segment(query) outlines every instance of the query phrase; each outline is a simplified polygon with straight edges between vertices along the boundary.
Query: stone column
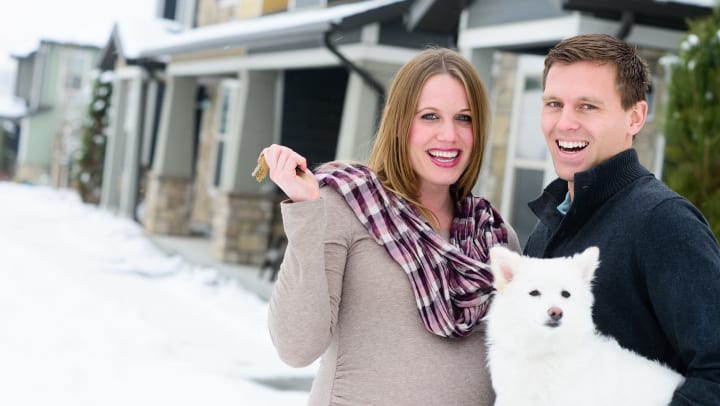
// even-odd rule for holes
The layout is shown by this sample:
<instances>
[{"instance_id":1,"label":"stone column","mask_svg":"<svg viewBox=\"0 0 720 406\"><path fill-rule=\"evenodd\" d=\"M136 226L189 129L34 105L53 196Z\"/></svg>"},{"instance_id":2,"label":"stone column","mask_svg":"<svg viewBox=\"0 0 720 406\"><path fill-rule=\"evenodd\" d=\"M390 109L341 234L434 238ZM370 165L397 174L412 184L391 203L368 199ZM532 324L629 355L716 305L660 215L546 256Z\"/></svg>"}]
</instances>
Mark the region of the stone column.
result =
<instances>
[{"instance_id":1,"label":"stone column","mask_svg":"<svg viewBox=\"0 0 720 406\"><path fill-rule=\"evenodd\" d=\"M196 81L194 77L169 76L161 115L160 126L157 137L154 161L148 184L144 225L148 232L155 233L187 235L190 231L189 222L191 199L193 148Z\"/></svg>"},{"instance_id":2,"label":"stone column","mask_svg":"<svg viewBox=\"0 0 720 406\"><path fill-rule=\"evenodd\" d=\"M215 216L213 220L213 254L216 259L227 262L253 264L261 263L267 249L271 234L274 208L277 204L277 198L273 187L268 183L258 184L251 174L257 162L257 158L262 148L272 143L279 125L274 113L280 100L276 95L277 72L265 71L244 71L239 73L240 83L237 98L235 118L227 144L226 154L223 164L220 182L221 195L216 200Z\"/></svg>"}]
</instances>

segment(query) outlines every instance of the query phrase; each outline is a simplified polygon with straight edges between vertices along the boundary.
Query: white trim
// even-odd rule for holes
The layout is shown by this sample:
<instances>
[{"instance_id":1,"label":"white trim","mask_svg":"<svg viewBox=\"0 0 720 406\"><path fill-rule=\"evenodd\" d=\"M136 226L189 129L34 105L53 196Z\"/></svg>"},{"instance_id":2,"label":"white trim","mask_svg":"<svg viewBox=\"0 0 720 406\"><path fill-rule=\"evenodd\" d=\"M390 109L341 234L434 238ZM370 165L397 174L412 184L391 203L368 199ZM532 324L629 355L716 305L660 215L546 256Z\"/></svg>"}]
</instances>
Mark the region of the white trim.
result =
<instances>
[{"instance_id":1,"label":"white trim","mask_svg":"<svg viewBox=\"0 0 720 406\"><path fill-rule=\"evenodd\" d=\"M565 17L553 18L487 26L462 30L458 36L458 47L462 49L467 48L486 48L526 46L536 44L554 44L565 38L580 34L593 33L615 34L620 28L620 22L588 17L575 12ZM639 46L664 50L677 50L680 39L684 32L633 24L632 30L626 40Z\"/></svg>"},{"instance_id":2,"label":"white trim","mask_svg":"<svg viewBox=\"0 0 720 406\"><path fill-rule=\"evenodd\" d=\"M371 0L339 5L331 7L273 14L249 19L237 20L226 23L200 27L161 39L140 51L140 57L148 57L213 49L222 49L230 47L241 47L286 44L296 42L304 37L318 38L335 24L342 23L344 19L400 3L405 0Z\"/></svg>"},{"instance_id":3,"label":"white trim","mask_svg":"<svg viewBox=\"0 0 720 406\"><path fill-rule=\"evenodd\" d=\"M145 73L141 67L137 66L125 66L114 71L114 78L117 80L132 80L138 78L145 78Z\"/></svg>"},{"instance_id":4,"label":"white trim","mask_svg":"<svg viewBox=\"0 0 720 406\"><path fill-rule=\"evenodd\" d=\"M172 62L168 65L166 70L169 75L182 76L193 76L232 73L242 70L276 70L330 66L339 66L339 59L325 48L313 48L300 50L246 55L233 57L215 58L191 61ZM352 61L370 61L386 63L396 65L402 65L417 54L418 50L399 47L359 44L354 44L340 47L341 52Z\"/></svg>"},{"instance_id":5,"label":"white trim","mask_svg":"<svg viewBox=\"0 0 720 406\"><path fill-rule=\"evenodd\" d=\"M462 49L467 48L489 48L519 45L533 43L545 43L556 42L565 37L570 36L577 32L580 24L580 15L576 13L566 17L543 19L487 26L462 30L458 36L458 47Z\"/></svg>"}]
</instances>

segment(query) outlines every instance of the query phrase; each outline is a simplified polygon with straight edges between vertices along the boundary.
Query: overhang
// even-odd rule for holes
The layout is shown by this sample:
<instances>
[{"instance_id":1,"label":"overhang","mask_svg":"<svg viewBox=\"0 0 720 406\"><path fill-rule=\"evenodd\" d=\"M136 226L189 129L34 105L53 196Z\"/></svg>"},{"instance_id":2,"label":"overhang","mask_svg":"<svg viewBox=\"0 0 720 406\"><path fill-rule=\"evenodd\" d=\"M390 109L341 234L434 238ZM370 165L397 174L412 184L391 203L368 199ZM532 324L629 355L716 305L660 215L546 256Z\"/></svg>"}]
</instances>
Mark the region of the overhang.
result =
<instances>
[{"instance_id":1,"label":"overhang","mask_svg":"<svg viewBox=\"0 0 720 406\"><path fill-rule=\"evenodd\" d=\"M286 46L313 40L320 41L325 33L334 28L345 29L357 28L370 23L386 21L401 16L409 7L410 0L370 0L325 8L303 11L287 12L193 29L177 34L158 42L140 52L140 57L154 57L237 47L270 47L280 45Z\"/></svg>"}]
</instances>

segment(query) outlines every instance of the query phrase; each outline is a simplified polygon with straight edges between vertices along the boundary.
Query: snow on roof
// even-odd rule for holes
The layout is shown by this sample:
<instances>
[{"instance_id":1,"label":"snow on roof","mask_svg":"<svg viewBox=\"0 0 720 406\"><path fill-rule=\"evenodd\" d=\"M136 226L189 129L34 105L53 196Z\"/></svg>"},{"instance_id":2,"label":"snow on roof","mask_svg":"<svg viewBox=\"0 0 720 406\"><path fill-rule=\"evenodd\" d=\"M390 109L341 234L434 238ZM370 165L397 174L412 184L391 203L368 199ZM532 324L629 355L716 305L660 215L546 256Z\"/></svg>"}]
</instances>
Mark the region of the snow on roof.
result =
<instances>
[{"instance_id":1,"label":"snow on roof","mask_svg":"<svg viewBox=\"0 0 720 406\"><path fill-rule=\"evenodd\" d=\"M22 118L28 114L28 110L25 104L22 100L15 97L4 95L0 95L0 119L9 119L14 120Z\"/></svg>"},{"instance_id":2,"label":"snow on roof","mask_svg":"<svg viewBox=\"0 0 720 406\"><path fill-rule=\"evenodd\" d=\"M113 35L116 42L118 54L122 55L125 59L136 59L144 52L146 48L151 47L182 31L183 29L182 25L176 21L164 19L125 19L117 22L113 31Z\"/></svg>"},{"instance_id":3,"label":"snow on roof","mask_svg":"<svg viewBox=\"0 0 720 406\"><path fill-rule=\"evenodd\" d=\"M191 52L201 50L222 48L255 42L283 40L289 42L304 36L313 35L327 31L334 24L339 24L349 17L390 6L403 4L407 0L369 0L319 9L280 13L249 19L233 21L228 23L201 27L167 37L142 51L140 56L155 56L171 54L177 52Z\"/></svg>"},{"instance_id":4,"label":"snow on roof","mask_svg":"<svg viewBox=\"0 0 720 406\"><path fill-rule=\"evenodd\" d=\"M708 7L712 8L713 7L717 4L717 0L654 0L657 2L664 2L681 3L691 5L704 7Z\"/></svg>"}]
</instances>

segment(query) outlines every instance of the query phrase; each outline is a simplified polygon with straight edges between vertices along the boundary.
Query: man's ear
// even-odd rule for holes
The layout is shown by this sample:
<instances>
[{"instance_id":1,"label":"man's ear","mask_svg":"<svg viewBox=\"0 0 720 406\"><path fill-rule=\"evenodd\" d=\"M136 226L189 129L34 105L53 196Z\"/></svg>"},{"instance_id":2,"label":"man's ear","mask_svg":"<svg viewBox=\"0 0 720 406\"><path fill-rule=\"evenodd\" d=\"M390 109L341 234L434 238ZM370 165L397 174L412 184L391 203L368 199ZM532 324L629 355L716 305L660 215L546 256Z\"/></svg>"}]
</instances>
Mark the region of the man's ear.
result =
<instances>
[{"instance_id":1,"label":"man's ear","mask_svg":"<svg viewBox=\"0 0 720 406\"><path fill-rule=\"evenodd\" d=\"M634 137L641 130L645 123L647 117L648 109L648 105L646 101L642 100L635 103L635 104L630 110L630 121L628 130L629 134Z\"/></svg>"},{"instance_id":2,"label":"man's ear","mask_svg":"<svg viewBox=\"0 0 720 406\"><path fill-rule=\"evenodd\" d=\"M507 284L511 282L514 276L513 265L519 256L518 254L502 246L495 246L490 249L489 254L490 264L494 280L494 285L497 290L502 290Z\"/></svg>"}]
</instances>

